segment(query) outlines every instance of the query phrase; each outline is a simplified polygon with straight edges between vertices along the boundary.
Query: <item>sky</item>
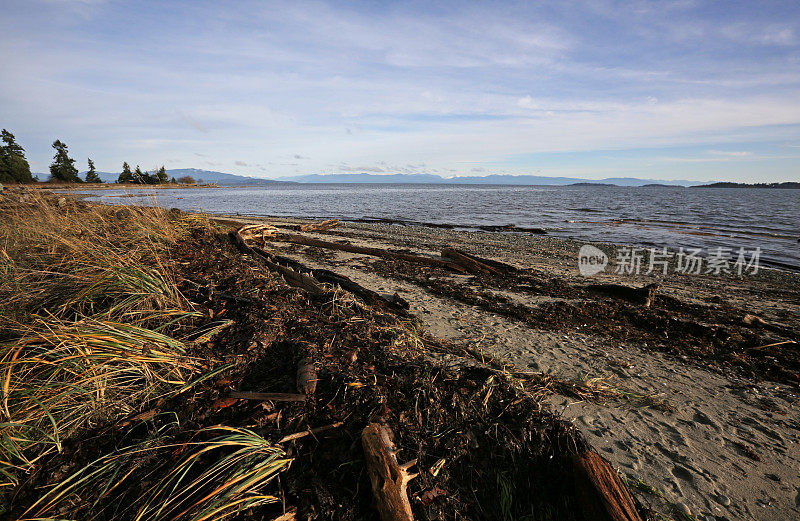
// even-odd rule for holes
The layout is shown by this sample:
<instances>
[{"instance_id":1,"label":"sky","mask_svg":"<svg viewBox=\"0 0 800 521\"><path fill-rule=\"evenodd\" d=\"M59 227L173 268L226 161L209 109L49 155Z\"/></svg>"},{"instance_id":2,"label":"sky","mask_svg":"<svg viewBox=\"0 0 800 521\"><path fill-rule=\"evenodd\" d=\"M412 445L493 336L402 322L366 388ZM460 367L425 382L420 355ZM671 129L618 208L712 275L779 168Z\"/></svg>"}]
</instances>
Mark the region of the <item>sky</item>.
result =
<instances>
[{"instance_id":1,"label":"sky","mask_svg":"<svg viewBox=\"0 0 800 521\"><path fill-rule=\"evenodd\" d=\"M123 160L143 168L198 168L269 178L316 173L431 173L446 177L504 173L586 178L629 177L671 180L800 181L800 1L632 1L422 2L250 2L67 0L0 0L0 126L13 132L27 153L33 172L46 172L53 155L52 140L63 140L83 171L90 156L100 171L120 172Z\"/></svg>"}]
</instances>

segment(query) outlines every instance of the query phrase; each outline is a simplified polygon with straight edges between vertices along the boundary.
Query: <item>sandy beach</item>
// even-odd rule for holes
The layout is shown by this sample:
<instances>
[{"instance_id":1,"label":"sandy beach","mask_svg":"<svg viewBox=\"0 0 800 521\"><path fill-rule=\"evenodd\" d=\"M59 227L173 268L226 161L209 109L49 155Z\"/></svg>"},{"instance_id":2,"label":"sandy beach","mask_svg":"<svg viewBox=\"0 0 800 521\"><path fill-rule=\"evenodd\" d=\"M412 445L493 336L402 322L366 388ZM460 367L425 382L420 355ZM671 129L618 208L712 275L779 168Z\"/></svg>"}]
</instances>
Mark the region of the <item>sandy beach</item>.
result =
<instances>
[{"instance_id":1,"label":"sandy beach","mask_svg":"<svg viewBox=\"0 0 800 521\"><path fill-rule=\"evenodd\" d=\"M447 246L518 267L531 277L527 284L498 285L470 276L416 266L402 266L379 258L310 246L269 242L268 249L313 268L331 269L379 293L399 295L409 303L411 312L430 333L445 339L463 342L522 371L549 374L567 381L582 381L616 390L616 396L647 396L651 403L667 402L664 407L648 407L631 400L581 400L555 392L546 399L562 417L574 423L588 439L626 477L642 503L668 515L692 514L698 519L794 519L800 514L800 422L798 418L797 335L800 324L800 274L767 269L749 277L671 274L665 277L614 275L613 261L605 273L588 278L578 275L577 253L582 243L536 235L456 231L428 227L379 224L345 223L331 231L307 235L334 242L434 255ZM656 280L661 284L651 311L640 309L644 322L609 315L608 308L623 307L637 315L636 306L610 297L589 297L580 289L590 284L614 283L638 288ZM222 224L267 223L281 228L292 227L307 221L280 218L254 219L224 217ZM665 316L686 328L649 329L649 322ZM764 320L758 328L741 322L748 313ZM755 351L751 348L781 342L778 346ZM585 321L576 320L575 310L583 310ZM558 315L561 308L570 319Z\"/></svg>"}]
</instances>

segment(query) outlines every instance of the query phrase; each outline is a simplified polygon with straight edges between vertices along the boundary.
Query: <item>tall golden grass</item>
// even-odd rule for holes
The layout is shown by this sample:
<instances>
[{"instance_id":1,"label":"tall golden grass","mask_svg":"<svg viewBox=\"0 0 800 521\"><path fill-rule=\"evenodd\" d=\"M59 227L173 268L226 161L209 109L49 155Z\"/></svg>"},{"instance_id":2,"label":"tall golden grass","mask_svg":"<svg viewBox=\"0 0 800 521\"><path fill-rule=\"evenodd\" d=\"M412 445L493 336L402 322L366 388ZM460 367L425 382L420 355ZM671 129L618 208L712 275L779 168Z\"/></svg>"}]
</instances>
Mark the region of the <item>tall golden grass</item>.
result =
<instances>
[{"instance_id":1,"label":"tall golden grass","mask_svg":"<svg viewBox=\"0 0 800 521\"><path fill-rule=\"evenodd\" d=\"M0 196L0 455L0 502L52 453L61 451L64 440L79 437L86 429L111 424L138 411L154 400L180 393L221 370L186 354L193 341L205 340L228 323L200 324L200 314L178 289L178 266L173 254L175 245L195 228L211 227L206 216L169 212L161 208L112 207L71 202L36 191L22 201ZM189 444L197 451L187 459L158 461L158 484L139 496L120 499L134 519L219 519L273 499L257 491L288 463L281 452L252 432L219 426L216 439ZM128 488L122 482L140 478L134 459L143 454L161 453L173 445L166 432L154 443L129 447L101 457L45 493L22 518L101 519L101 504Z\"/></svg>"}]
</instances>

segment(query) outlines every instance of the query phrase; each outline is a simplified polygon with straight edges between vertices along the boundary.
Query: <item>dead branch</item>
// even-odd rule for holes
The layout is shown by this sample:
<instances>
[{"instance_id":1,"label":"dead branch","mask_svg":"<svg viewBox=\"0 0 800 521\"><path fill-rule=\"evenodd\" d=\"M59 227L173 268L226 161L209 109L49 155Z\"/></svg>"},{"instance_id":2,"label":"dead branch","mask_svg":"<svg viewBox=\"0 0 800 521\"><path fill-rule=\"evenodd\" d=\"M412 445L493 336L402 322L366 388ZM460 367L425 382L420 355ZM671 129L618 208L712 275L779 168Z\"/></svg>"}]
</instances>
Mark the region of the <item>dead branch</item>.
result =
<instances>
[{"instance_id":1,"label":"dead branch","mask_svg":"<svg viewBox=\"0 0 800 521\"><path fill-rule=\"evenodd\" d=\"M772 347L798 345L798 343L794 341L781 341L765 345L754 347L748 348L747 351L757 351Z\"/></svg>"},{"instance_id":2,"label":"dead branch","mask_svg":"<svg viewBox=\"0 0 800 521\"><path fill-rule=\"evenodd\" d=\"M325 426L310 429L302 431L285 436L278 441L279 444L284 443L298 439L302 438L309 435L313 435L343 426L343 422L335 422L335 423Z\"/></svg>"},{"instance_id":3,"label":"dead branch","mask_svg":"<svg viewBox=\"0 0 800 521\"><path fill-rule=\"evenodd\" d=\"M634 501L628 489L622 482L618 474L605 459L594 452L590 451L583 454L575 455L573 459L576 492L578 503L582 508L585 519L601 521L642 521L635 506Z\"/></svg>"},{"instance_id":4,"label":"dead branch","mask_svg":"<svg viewBox=\"0 0 800 521\"><path fill-rule=\"evenodd\" d=\"M233 391L229 394L231 398L251 400L270 401L289 401L294 402L305 401L307 397L305 394L289 393L273 393L259 392L237 391Z\"/></svg>"},{"instance_id":5,"label":"dead branch","mask_svg":"<svg viewBox=\"0 0 800 521\"><path fill-rule=\"evenodd\" d=\"M413 515L407 493L407 483L418 474L409 474L408 469L416 464L415 460L402 465L398 463L390 429L385 425L377 423L370 423L362 432L362 444L365 455L366 464L377 506L382 521L413 521Z\"/></svg>"}]
</instances>

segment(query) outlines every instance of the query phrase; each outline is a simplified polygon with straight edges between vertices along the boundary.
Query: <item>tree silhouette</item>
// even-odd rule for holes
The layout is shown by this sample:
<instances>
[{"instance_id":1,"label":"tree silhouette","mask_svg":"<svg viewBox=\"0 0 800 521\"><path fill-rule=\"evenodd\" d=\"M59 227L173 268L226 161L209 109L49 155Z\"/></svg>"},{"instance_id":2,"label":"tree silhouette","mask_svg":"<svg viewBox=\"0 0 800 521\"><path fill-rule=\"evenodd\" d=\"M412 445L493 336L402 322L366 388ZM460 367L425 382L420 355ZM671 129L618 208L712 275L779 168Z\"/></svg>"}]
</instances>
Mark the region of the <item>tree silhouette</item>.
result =
<instances>
[{"instance_id":1,"label":"tree silhouette","mask_svg":"<svg viewBox=\"0 0 800 521\"><path fill-rule=\"evenodd\" d=\"M33 180L30 170L30 166L25 157L24 150L15 140L15 136L4 128L0 134L2 138L3 145L0 145L0 182L32 182Z\"/></svg>"},{"instance_id":2,"label":"tree silhouette","mask_svg":"<svg viewBox=\"0 0 800 521\"><path fill-rule=\"evenodd\" d=\"M52 145L56 152L53 163L50 165L51 181L57 181L70 183L73 182L83 182L78 176L78 169L74 166L75 160L69 157L67 145L59 140L55 140Z\"/></svg>"},{"instance_id":3,"label":"tree silhouette","mask_svg":"<svg viewBox=\"0 0 800 521\"><path fill-rule=\"evenodd\" d=\"M133 174L128 163L124 161L122 173L118 176L117 183L133 183L134 181Z\"/></svg>"},{"instance_id":4,"label":"tree silhouette","mask_svg":"<svg viewBox=\"0 0 800 521\"><path fill-rule=\"evenodd\" d=\"M96 172L95 166L92 160L89 157L88 162L88 170L85 177L85 181L88 183L103 183Z\"/></svg>"}]
</instances>

